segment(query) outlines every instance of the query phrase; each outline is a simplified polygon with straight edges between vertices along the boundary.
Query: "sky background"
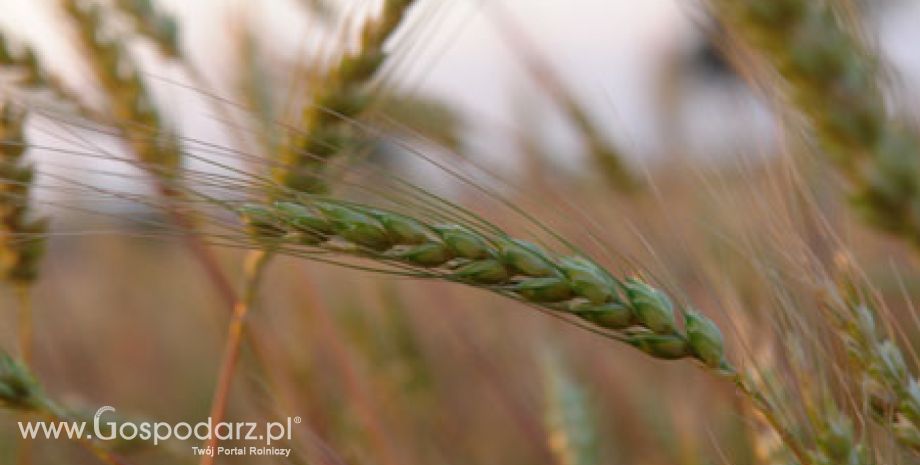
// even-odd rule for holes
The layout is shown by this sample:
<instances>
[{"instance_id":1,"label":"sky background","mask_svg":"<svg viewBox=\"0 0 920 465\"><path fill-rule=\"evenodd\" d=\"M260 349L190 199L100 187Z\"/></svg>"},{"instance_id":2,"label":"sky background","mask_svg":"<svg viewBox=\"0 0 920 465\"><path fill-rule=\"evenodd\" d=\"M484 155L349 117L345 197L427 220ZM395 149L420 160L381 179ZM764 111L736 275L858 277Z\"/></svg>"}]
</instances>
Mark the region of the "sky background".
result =
<instances>
[{"instance_id":1,"label":"sky background","mask_svg":"<svg viewBox=\"0 0 920 465\"><path fill-rule=\"evenodd\" d=\"M574 140L522 68L516 54L498 28L498 17L518 26L542 57L552 66L600 124L634 161L658 160L672 155L675 147L694 156L736 155L739 148L761 147L767 152L775 130L765 106L745 88L704 77L684 78L676 120L662 120L663 86L674 73L674 57L689 57L699 46L704 16L697 2L678 0L421 0L412 12L409 24L391 44L398 58L387 76L402 89L434 96L455 105L472 124L467 141L471 152L490 158L511 151L509 134L535 124L543 133L551 152L564 162L576 163ZM320 21L303 12L302 0L160 0L164 8L181 18L182 47L221 95L229 95L227 76L234 65L235 30L247 26L258 33L266 59L297 64L341 41L342 23ZM43 49L48 64L77 86L85 85L87 70L81 68L55 14L55 0L0 0L3 24ZM883 8L873 20L870 36L878 39L884 54L898 72L894 81L913 97L920 82L920 55L915 52L920 35L920 3L898 1L896 6ZM179 68L152 57L150 50L140 50L145 68L155 79L159 99L186 132L204 140L226 141L227 127L192 92L155 77L190 82ZM352 22L379 6L378 0L333 0ZM662 133L664 128L676 125L679 135ZM900 99L909 110L915 98Z\"/></svg>"}]
</instances>

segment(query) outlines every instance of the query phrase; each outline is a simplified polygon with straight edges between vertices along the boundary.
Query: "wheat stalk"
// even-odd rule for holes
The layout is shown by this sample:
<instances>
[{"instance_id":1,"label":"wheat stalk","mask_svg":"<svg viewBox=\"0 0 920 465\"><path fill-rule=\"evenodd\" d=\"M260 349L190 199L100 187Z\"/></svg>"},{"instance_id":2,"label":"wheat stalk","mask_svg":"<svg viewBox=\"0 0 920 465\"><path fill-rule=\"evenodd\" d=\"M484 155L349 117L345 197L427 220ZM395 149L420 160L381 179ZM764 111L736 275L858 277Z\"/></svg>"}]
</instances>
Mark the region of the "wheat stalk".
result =
<instances>
[{"instance_id":1,"label":"wheat stalk","mask_svg":"<svg viewBox=\"0 0 920 465\"><path fill-rule=\"evenodd\" d=\"M917 155L920 148L917 135L889 116L879 78L877 61L855 33L846 28L840 16L828 2L800 0L711 0L717 16L763 55L784 79L793 103L810 121L832 161L851 183L853 204L872 224L907 238L915 244L920 244L920 216L915 211L920 197L920 159Z\"/></svg>"}]
</instances>

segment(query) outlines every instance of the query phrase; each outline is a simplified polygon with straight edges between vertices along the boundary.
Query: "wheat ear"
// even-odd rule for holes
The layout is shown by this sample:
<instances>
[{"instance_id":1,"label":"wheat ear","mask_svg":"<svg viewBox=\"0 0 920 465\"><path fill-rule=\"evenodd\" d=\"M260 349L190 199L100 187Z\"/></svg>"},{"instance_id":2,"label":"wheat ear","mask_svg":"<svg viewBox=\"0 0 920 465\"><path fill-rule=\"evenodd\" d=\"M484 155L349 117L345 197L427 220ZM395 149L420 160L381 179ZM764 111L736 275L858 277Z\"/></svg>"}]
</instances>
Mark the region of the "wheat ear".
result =
<instances>
[{"instance_id":1,"label":"wheat ear","mask_svg":"<svg viewBox=\"0 0 920 465\"><path fill-rule=\"evenodd\" d=\"M874 57L856 35L845 27L840 16L828 2L800 0L712 0L716 14L766 58L785 80L792 102L811 122L817 135L834 163L852 184L853 203L869 221L881 228L904 236L920 246L920 219L916 206L920 200L920 146L917 135L888 116L884 95L878 84L880 74Z\"/></svg>"},{"instance_id":2,"label":"wheat ear","mask_svg":"<svg viewBox=\"0 0 920 465\"><path fill-rule=\"evenodd\" d=\"M166 128L163 120L153 102L145 83L141 78L134 62L118 40L105 34L104 11L100 5L92 3L84 3L77 0L64 0L65 10L73 21L86 57L97 80L101 85L107 96L112 123L117 127L140 161L148 165L148 170L160 176L171 177L175 175L180 163L180 148L177 136Z\"/></svg>"},{"instance_id":3,"label":"wheat ear","mask_svg":"<svg viewBox=\"0 0 920 465\"><path fill-rule=\"evenodd\" d=\"M824 288L824 308L844 345L850 360L862 378L861 382L870 397L874 420L891 431L896 440L905 447L920 454L920 382L909 370L902 351L893 340L882 336L877 326L877 313L869 300L864 299L851 279L841 279L841 284L831 283Z\"/></svg>"},{"instance_id":4,"label":"wheat ear","mask_svg":"<svg viewBox=\"0 0 920 465\"><path fill-rule=\"evenodd\" d=\"M733 371L725 359L721 332L713 322L701 314L688 308L677 309L685 322L683 331L679 326L671 299L659 289L636 277L618 279L586 257L554 255L533 244L498 233L483 233L455 224L431 224L394 212L328 199L312 199L302 202L279 202L269 205L248 204L237 210L253 235L267 244L303 245L337 253L363 257L404 266L421 271L423 275L484 288L554 312L565 312L602 329L612 331L615 337L654 357L665 359L695 358L714 370Z\"/></svg>"},{"instance_id":5,"label":"wheat ear","mask_svg":"<svg viewBox=\"0 0 920 465\"><path fill-rule=\"evenodd\" d=\"M177 136L163 129L163 122L129 56L115 41L104 37L103 11L99 5L81 5L75 0L65 0L64 6L73 21L94 73L108 95L116 126L133 149L136 156L153 177L158 189L167 202L174 207L182 202L182 188L177 177L180 161L180 149ZM243 317L251 303L249 294L240 297L221 269L215 258L196 232L195 220L176 208L170 208L169 213L177 227L190 232L182 237L231 313L231 322ZM238 325L232 322L230 326L230 342L245 337L253 348L261 366L269 365L262 359L264 342L253 332L233 329ZM229 395L229 386L219 385L215 390L222 406L215 406L214 411L222 415ZM238 349L227 348L225 352L235 359Z\"/></svg>"},{"instance_id":6,"label":"wheat ear","mask_svg":"<svg viewBox=\"0 0 920 465\"><path fill-rule=\"evenodd\" d=\"M327 188L322 174L326 160L341 152L349 142L349 125L347 121L363 112L371 102L373 94L367 87L385 62L388 54L384 50L384 45L401 23L414 0L386 0L379 16L366 22L361 30L359 47L355 53L347 54L335 65L325 80L320 83L312 105L305 108L299 131L282 152L282 169L275 171L275 178L283 185L293 190L314 193L324 192Z\"/></svg>"}]
</instances>

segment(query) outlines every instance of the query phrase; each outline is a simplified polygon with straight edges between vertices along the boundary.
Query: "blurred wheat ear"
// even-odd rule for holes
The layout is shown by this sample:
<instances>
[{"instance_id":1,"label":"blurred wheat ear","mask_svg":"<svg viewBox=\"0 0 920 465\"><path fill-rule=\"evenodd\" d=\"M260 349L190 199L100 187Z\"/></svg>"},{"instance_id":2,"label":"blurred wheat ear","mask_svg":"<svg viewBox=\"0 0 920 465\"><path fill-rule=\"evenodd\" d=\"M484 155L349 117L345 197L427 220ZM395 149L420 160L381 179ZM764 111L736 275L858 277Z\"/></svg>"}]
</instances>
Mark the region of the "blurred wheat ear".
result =
<instances>
[{"instance_id":1,"label":"blurred wheat ear","mask_svg":"<svg viewBox=\"0 0 920 465\"><path fill-rule=\"evenodd\" d=\"M599 455L599 439L595 429L591 403L586 391L568 371L561 354L547 349L542 359L544 377L545 405L545 420L550 448L560 465L593 465L601 463Z\"/></svg>"},{"instance_id":2,"label":"blurred wheat ear","mask_svg":"<svg viewBox=\"0 0 920 465\"><path fill-rule=\"evenodd\" d=\"M871 224L905 238L915 245L920 244L920 216L916 213L920 199L920 137L905 123L891 117L884 91L879 83L881 79L879 59L851 28L843 23L842 6L833 2L798 0L710 0L715 14L730 31L743 39L778 72L794 106L807 117L831 161L848 180L851 188L853 205Z\"/></svg>"},{"instance_id":3,"label":"blurred wheat ear","mask_svg":"<svg viewBox=\"0 0 920 465\"><path fill-rule=\"evenodd\" d=\"M509 41L528 72L561 111L569 123L576 131L589 158L589 163L600 172L605 182L614 190L624 193L634 193L642 187L641 181L628 165L626 157L622 150L609 140L603 129L554 69L536 50L525 35L510 18L499 15L499 30Z\"/></svg>"},{"instance_id":4,"label":"blurred wheat ear","mask_svg":"<svg viewBox=\"0 0 920 465\"><path fill-rule=\"evenodd\" d=\"M305 107L298 129L281 153L282 167L275 170L275 176L279 183L290 189L303 192L320 193L327 191L323 174L327 160L354 144L356 136L350 131L350 120L360 115L373 101L375 94L370 88L372 80L384 64L388 55L384 48L387 41L400 25L413 4L414 0L385 0L381 14L363 23L360 33L360 42L356 51L345 55L332 67L326 78L319 83L311 105Z\"/></svg>"},{"instance_id":5,"label":"blurred wheat ear","mask_svg":"<svg viewBox=\"0 0 920 465\"><path fill-rule=\"evenodd\" d=\"M77 0L64 0L63 6L79 39L79 45L83 54L107 98L108 113L112 116L107 122L115 126L145 168L156 177L171 179L177 175L180 165L180 145L175 131L169 128L157 108L146 83L142 78L133 57L128 53L121 38L114 36L107 26L107 21L111 21L111 11L96 3L81 2ZM164 190L168 184L162 184Z\"/></svg>"},{"instance_id":6,"label":"blurred wheat ear","mask_svg":"<svg viewBox=\"0 0 920 465\"><path fill-rule=\"evenodd\" d=\"M860 288L844 268L837 283L830 282L825 286L823 308L835 329L857 374L857 380L865 389L869 398L872 419L889 430L894 438L903 446L920 455L920 381L911 373L901 349L894 340L883 336L879 326L879 317L868 292Z\"/></svg>"}]
</instances>

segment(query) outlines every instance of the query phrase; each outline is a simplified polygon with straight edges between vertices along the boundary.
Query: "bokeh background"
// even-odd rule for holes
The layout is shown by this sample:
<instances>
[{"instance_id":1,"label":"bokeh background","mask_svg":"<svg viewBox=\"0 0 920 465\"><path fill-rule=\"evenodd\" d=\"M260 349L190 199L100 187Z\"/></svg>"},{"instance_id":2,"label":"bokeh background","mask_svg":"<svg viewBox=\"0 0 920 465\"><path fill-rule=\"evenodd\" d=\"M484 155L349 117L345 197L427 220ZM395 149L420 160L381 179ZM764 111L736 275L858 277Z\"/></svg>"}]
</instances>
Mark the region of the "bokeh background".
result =
<instances>
[{"instance_id":1,"label":"bokeh background","mask_svg":"<svg viewBox=\"0 0 920 465\"><path fill-rule=\"evenodd\" d=\"M918 290L906 246L861 226L844 206L838 182L755 82L731 67L728 41L700 4L674 0L420 0L390 45L393 54L380 79L389 95L372 111L384 134L361 166L383 167L528 237L537 229L497 200L454 180L401 144L457 167L620 271L640 265L722 323L731 346L774 340L767 315L780 299L765 266L785 277L790 293L798 292L796 276L808 271L796 258L799 253L831 259L840 244L859 244L853 251L896 315L906 310ZM219 463L481 464L766 464L756 422L740 413L731 385L706 377L697 367L649 360L640 353L498 296L449 284L396 278L283 256L270 266L250 321L267 345L261 348L272 364L259 370L246 347L230 405L230 418L248 422L298 415L306 420L294 430L292 459L222 458ZM71 191L40 172L37 210L51 217L50 246L35 291L35 372L51 396L78 412L113 404L126 418L197 422L208 415L229 311L183 244L142 224L160 213L138 202ZM184 138L265 156L264 138L281 137L282 122L296 122L314 78L335 56L355 47L355 26L378 10L376 1L241 0L161 1L155 3L178 20L183 63L168 58L142 39L126 42L165 117ZM104 189L153 195L137 169L116 160L126 149L115 137L61 125L68 105L46 104L45 96L26 96L36 110L28 126L32 157L41 172L71 177ZM94 107L103 98L55 1L0 1L0 26L10 41L33 44L45 66ZM920 55L915 54L920 7L912 2L863 2L863 28L879 49L897 103L910 115L920 87ZM593 167L583 138L529 64L535 61L550 70L647 187L638 195L619 192ZM195 463L188 442L164 445L120 444L118 450L136 464ZM63 441L35 441L32 463L96 463L82 447ZM16 412L0 412L0 464L17 461ZM244 250L218 246L214 251L231 282L240 283ZM16 339L16 313L0 311L0 341L11 351ZM89 140L112 158L88 161L61 152ZM804 183L814 195L815 204L799 205L794 190ZM832 242L815 222L815 209L838 234ZM266 164L239 157L225 162L254 171ZM585 455L575 460L559 454L574 442ZM919 343L916 326L904 328L906 342ZM186 168L210 170L202 161L186 160ZM566 421L575 422L577 434L559 432ZM0 310L14 308L8 292L0 300ZM201 158L215 156L197 145Z\"/></svg>"}]
</instances>

